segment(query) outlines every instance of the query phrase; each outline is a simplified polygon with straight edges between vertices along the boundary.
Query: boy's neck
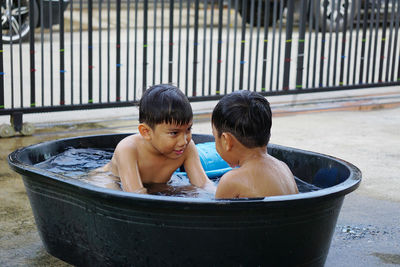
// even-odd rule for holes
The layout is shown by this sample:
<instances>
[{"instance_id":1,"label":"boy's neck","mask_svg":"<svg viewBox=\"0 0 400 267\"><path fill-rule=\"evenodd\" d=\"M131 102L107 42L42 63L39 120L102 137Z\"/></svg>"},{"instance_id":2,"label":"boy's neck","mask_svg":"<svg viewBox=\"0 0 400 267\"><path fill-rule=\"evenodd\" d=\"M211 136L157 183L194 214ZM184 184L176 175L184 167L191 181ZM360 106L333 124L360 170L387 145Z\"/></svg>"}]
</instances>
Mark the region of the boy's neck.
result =
<instances>
[{"instance_id":1,"label":"boy's neck","mask_svg":"<svg viewBox=\"0 0 400 267\"><path fill-rule=\"evenodd\" d=\"M237 147L235 153L237 156L238 161L238 165L241 166L245 165L247 163L255 160L264 159L268 156L267 152L267 148L266 146L253 148L249 148L245 147L242 145L241 147Z\"/></svg>"}]
</instances>

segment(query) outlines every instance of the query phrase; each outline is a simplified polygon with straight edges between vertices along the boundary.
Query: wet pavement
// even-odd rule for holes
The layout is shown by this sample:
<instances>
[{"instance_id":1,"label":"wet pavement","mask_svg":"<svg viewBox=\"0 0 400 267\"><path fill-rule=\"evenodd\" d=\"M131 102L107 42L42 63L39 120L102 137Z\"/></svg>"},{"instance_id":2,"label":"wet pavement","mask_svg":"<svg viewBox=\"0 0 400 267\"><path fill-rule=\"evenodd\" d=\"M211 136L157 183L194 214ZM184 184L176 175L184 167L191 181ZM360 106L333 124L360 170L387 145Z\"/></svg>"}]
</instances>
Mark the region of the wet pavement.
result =
<instances>
[{"instance_id":1,"label":"wet pavement","mask_svg":"<svg viewBox=\"0 0 400 267\"><path fill-rule=\"evenodd\" d=\"M363 176L361 186L354 192L346 196L338 221L327 260L325 266L400 266L400 193L400 176L400 88L393 87L319 94L291 96L269 97L274 115L271 143L289 146L331 155L349 161L361 169ZM15 149L35 143L67 137L109 133L136 132L137 120L137 108L120 109L89 111L28 115L24 117L25 121L34 123L37 132L32 136L18 136L10 138L0 138L0 266L69 266L46 252L38 235L30 207L21 178L8 167L7 155ZM195 114L194 133L211 133L210 112L217 101L193 103ZM0 125L9 119L0 117ZM80 114L80 120L76 120L76 114Z\"/></svg>"}]
</instances>

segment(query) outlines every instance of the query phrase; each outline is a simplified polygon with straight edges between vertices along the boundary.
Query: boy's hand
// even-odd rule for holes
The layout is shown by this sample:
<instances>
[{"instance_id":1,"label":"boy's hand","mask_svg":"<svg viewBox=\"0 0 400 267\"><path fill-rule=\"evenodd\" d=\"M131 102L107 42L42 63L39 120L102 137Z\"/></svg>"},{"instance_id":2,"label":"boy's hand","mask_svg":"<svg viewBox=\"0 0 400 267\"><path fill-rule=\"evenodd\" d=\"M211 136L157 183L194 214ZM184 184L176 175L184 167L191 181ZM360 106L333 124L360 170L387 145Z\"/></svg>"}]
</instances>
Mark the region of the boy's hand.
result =
<instances>
[{"instance_id":1,"label":"boy's hand","mask_svg":"<svg viewBox=\"0 0 400 267\"><path fill-rule=\"evenodd\" d=\"M147 194L147 189L145 187L141 187L143 188L140 188L134 191L132 191L132 193L145 194Z\"/></svg>"},{"instance_id":2,"label":"boy's hand","mask_svg":"<svg viewBox=\"0 0 400 267\"><path fill-rule=\"evenodd\" d=\"M215 195L216 191L216 187L217 188L214 183L210 180L203 186L203 190L204 189L209 192Z\"/></svg>"},{"instance_id":3,"label":"boy's hand","mask_svg":"<svg viewBox=\"0 0 400 267\"><path fill-rule=\"evenodd\" d=\"M204 189L210 192L215 193L216 189L212 181L209 180L201 164L198 152L193 140L189 144L187 148L187 155L184 163L184 167L186 171L191 184Z\"/></svg>"}]
</instances>

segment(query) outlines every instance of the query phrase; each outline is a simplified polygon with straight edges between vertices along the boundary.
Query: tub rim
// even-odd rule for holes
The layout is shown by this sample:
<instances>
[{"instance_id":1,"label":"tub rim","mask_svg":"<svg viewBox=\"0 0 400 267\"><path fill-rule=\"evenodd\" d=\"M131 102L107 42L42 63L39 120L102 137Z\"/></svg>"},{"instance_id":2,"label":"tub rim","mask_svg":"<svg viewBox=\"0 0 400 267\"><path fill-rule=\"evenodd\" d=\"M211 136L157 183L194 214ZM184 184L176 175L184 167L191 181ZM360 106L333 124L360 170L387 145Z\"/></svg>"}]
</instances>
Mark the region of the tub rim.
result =
<instances>
[{"instance_id":1,"label":"tub rim","mask_svg":"<svg viewBox=\"0 0 400 267\"><path fill-rule=\"evenodd\" d=\"M271 143L268 146L279 149L290 150L294 152L307 154L312 156L323 157L342 165L349 171L349 177L344 181L331 187L321 189L316 191L289 195L271 196L260 198L221 199L209 199L189 197L183 197L148 195L114 190L97 186L78 180L42 169L36 167L25 163L21 160L20 156L25 150L33 149L37 146L48 145L52 143L63 142L85 138L91 138L122 135L131 135L118 133L116 134L106 134L82 136L71 137L41 142L17 149L8 155L8 163L11 169L24 176L32 175L54 180L85 191L92 194L100 195L107 198L132 199L136 201L141 201L160 202L174 204L203 204L207 205L212 204L218 204L241 205L244 203L253 203L257 202L266 203L290 202L302 200L307 201L312 201L316 199L325 199L341 197L353 191L358 188L361 182L361 172L359 168L352 164L342 159L325 154ZM205 134L196 134L199 135L207 135Z\"/></svg>"}]
</instances>

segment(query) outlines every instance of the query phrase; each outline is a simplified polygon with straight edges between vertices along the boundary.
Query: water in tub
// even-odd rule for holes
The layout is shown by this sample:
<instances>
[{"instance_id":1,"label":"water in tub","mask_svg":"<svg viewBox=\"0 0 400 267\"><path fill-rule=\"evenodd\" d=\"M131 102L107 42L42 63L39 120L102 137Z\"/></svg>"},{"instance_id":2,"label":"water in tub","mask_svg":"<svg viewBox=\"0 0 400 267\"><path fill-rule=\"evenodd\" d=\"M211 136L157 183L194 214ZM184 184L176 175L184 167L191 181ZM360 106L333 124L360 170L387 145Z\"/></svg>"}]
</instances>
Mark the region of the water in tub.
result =
<instances>
[{"instance_id":1,"label":"water in tub","mask_svg":"<svg viewBox=\"0 0 400 267\"><path fill-rule=\"evenodd\" d=\"M61 153L49 158L46 160L35 165L37 167L51 172L98 186L105 187L117 190L122 190L120 180L111 173L93 173L94 170L104 165L111 160L113 153L113 149L75 148L70 147ZM165 184L145 184L149 194L168 196L205 198L209 199L214 198L212 194L201 188L191 185L184 171L178 169L172 176L169 182ZM201 162L207 174L217 186L220 176L231 168L225 163L216 152L214 143L210 142L197 145ZM305 183L296 178L297 185L300 193L314 191L320 189L312 185Z\"/></svg>"}]
</instances>

